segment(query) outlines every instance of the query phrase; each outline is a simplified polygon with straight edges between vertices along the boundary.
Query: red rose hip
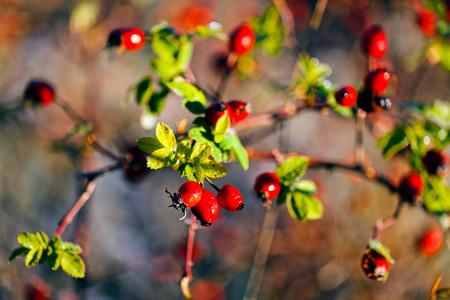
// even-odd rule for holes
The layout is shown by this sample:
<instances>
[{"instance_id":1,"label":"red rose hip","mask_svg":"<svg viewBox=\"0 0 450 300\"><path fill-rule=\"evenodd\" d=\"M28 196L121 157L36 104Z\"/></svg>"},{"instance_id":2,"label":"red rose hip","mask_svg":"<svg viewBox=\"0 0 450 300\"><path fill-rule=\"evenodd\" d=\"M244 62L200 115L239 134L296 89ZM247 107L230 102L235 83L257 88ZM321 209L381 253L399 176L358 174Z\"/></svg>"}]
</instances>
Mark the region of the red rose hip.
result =
<instances>
[{"instance_id":1,"label":"red rose hip","mask_svg":"<svg viewBox=\"0 0 450 300\"><path fill-rule=\"evenodd\" d=\"M417 21L423 33L427 36L434 36L436 33L436 24L438 17L433 11L427 10L423 10L418 14Z\"/></svg>"},{"instance_id":2,"label":"red rose hip","mask_svg":"<svg viewBox=\"0 0 450 300\"><path fill-rule=\"evenodd\" d=\"M245 119L251 112L251 103L240 100L232 100L227 103L230 108L231 112L231 122L236 123L241 121Z\"/></svg>"},{"instance_id":3,"label":"red rose hip","mask_svg":"<svg viewBox=\"0 0 450 300\"><path fill-rule=\"evenodd\" d=\"M255 35L253 29L247 24L245 24L235 29L235 31L231 34L230 39L231 44L230 46L232 51L239 55L245 55L249 54L252 50L254 46L255 42Z\"/></svg>"},{"instance_id":4,"label":"red rose hip","mask_svg":"<svg viewBox=\"0 0 450 300\"><path fill-rule=\"evenodd\" d=\"M385 91L389 85L390 80L391 76L389 72L385 69L383 68L380 68L368 73L365 78L365 84L366 88L378 93L381 93Z\"/></svg>"},{"instance_id":5,"label":"red rose hip","mask_svg":"<svg viewBox=\"0 0 450 300\"><path fill-rule=\"evenodd\" d=\"M384 281L388 275L390 267L390 263L383 255L372 249L366 249L364 254L362 258L362 266L363 270L368 278L379 281Z\"/></svg>"},{"instance_id":6,"label":"red rose hip","mask_svg":"<svg viewBox=\"0 0 450 300\"><path fill-rule=\"evenodd\" d=\"M422 237L420 243L420 250L422 254L423 255L429 257L427 256L432 256L438 253L442 247L444 239L444 236L441 230L442 229L435 227L437 228L432 228L425 233Z\"/></svg>"},{"instance_id":7,"label":"red rose hip","mask_svg":"<svg viewBox=\"0 0 450 300\"><path fill-rule=\"evenodd\" d=\"M264 200L271 200L277 197L281 189L281 185L279 177L274 173L267 172L259 175L255 180L254 189L260 198Z\"/></svg>"},{"instance_id":8,"label":"red rose hip","mask_svg":"<svg viewBox=\"0 0 450 300\"><path fill-rule=\"evenodd\" d=\"M386 54L387 50L387 39L385 33L379 25L374 25L363 32L361 40L363 50L370 56L377 59L382 58Z\"/></svg>"},{"instance_id":9,"label":"red rose hip","mask_svg":"<svg viewBox=\"0 0 450 300\"><path fill-rule=\"evenodd\" d=\"M216 101L209 106L205 113L205 118L207 123L212 126L215 126L218 121L222 116L226 114L227 114L230 118L232 113L230 108L226 102L222 101Z\"/></svg>"},{"instance_id":10,"label":"red rose hip","mask_svg":"<svg viewBox=\"0 0 450 300\"><path fill-rule=\"evenodd\" d=\"M449 161L448 156L444 153L435 150L431 150L427 152L427 153L422 159L422 161L428 173L434 175L443 176L447 175L448 171L448 169L447 165Z\"/></svg>"},{"instance_id":11,"label":"red rose hip","mask_svg":"<svg viewBox=\"0 0 450 300\"><path fill-rule=\"evenodd\" d=\"M107 47L119 47L129 51L136 51L142 48L145 42L145 35L141 28L134 27L129 28L119 28L112 30L109 36L107 43Z\"/></svg>"},{"instance_id":12,"label":"red rose hip","mask_svg":"<svg viewBox=\"0 0 450 300\"><path fill-rule=\"evenodd\" d=\"M55 95L53 87L47 82L41 79L32 79L28 84L25 89L24 94L24 102L30 102L37 105L46 106L51 105L54 101Z\"/></svg>"},{"instance_id":13,"label":"red rose hip","mask_svg":"<svg viewBox=\"0 0 450 300\"><path fill-rule=\"evenodd\" d=\"M227 184L222 187L219 192L217 196L217 199L220 206L232 212L235 212L243 209L245 205L245 204L241 195L241 194L238 189L232 186Z\"/></svg>"},{"instance_id":14,"label":"red rose hip","mask_svg":"<svg viewBox=\"0 0 450 300\"><path fill-rule=\"evenodd\" d=\"M337 103L345 107L351 107L355 105L357 101L357 92L354 87L350 86L345 86L335 92L335 96Z\"/></svg>"},{"instance_id":15,"label":"red rose hip","mask_svg":"<svg viewBox=\"0 0 450 300\"><path fill-rule=\"evenodd\" d=\"M216 198L213 193L207 190L202 190L202 196L200 201L197 205L192 208L192 212L195 217L199 220L202 226L211 226L213 222L217 219L219 210L219 204Z\"/></svg>"},{"instance_id":16,"label":"red rose hip","mask_svg":"<svg viewBox=\"0 0 450 300\"><path fill-rule=\"evenodd\" d=\"M401 197L405 200L409 202L416 203L416 199L422 192L424 187L424 183L423 180L419 174L415 173L412 173L402 178L399 187L399 193Z\"/></svg>"},{"instance_id":17,"label":"red rose hip","mask_svg":"<svg viewBox=\"0 0 450 300\"><path fill-rule=\"evenodd\" d=\"M179 189L178 188L178 193L183 202L187 207L187 208L191 208L198 204L200 202L202 195L202 189L201 185L197 182L193 181L188 181L181 185Z\"/></svg>"}]
</instances>

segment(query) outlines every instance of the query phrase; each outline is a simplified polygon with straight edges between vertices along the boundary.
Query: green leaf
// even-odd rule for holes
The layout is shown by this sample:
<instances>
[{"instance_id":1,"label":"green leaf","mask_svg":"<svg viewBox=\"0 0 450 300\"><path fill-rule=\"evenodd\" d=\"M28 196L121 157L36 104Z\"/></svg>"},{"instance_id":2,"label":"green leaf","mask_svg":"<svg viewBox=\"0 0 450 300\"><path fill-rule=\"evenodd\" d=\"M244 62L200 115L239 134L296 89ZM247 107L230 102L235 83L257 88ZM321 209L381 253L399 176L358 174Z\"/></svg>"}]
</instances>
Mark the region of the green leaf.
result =
<instances>
[{"instance_id":1,"label":"green leaf","mask_svg":"<svg viewBox=\"0 0 450 300\"><path fill-rule=\"evenodd\" d=\"M62 241L60 237L58 236L53 236L49 243L49 248L53 249L53 250L57 249L61 249L62 247Z\"/></svg>"},{"instance_id":2,"label":"green leaf","mask_svg":"<svg viewBox=\"0 0 450 300\"><path fill-rule=\"evenodd\" d=\"M354 115L352 109L349 107L345 107L341 105L338 104L334 95L334 93L329 93L327 96L328 103L333 109L335 111L341 115L342 116L349 119L353 117Z\"/></svg>"},{"instance_id":3,"label":"green leaf","mask_svg":"<svg viewBox=\"0 0 450 300\"><path fill-rule=\"evenodd\" d=\"M191 113L196 114L203 114L206 110L205 104L206 102L206 98L202 91L198 90L195 86L186 82L168 82L167 85L174 93L181 97L185 98L182 103Z\"/></svg>"},{"instance_id":4,"label":"green leaf","mask_svg":"<svg viewBox=\"0 0 450 300\"><path fill-rule=\"evenodd\" d=\"M372 249L384 256L388 261L390 264L394 264L395 262L395 260L391 257L390 253L390 249L381 243L379 240L375 239L369 239L368 244L369 245L367 245L369 249Z\"/></svg>"},{"instance_id":5,"label":"green leaf","mask_svg":"<svg viewBox=\"0 0 450 300\"><path fill-rule=\"evenodd\" d=\"M435 297L442 298L450 298L450 288L442 288L437 290L435 295L437 296Z\"/></svg>"},{"instance_id":6,"label":"green leaf","mask_svg":"<svg viewBox=\"0 0 450 300\"><path fill-rule=\"evenodd\" d=\"M190 158L192 159L194 163L196 162L200 162L208 158L211 154L211 147L209 144L205 143L196 143L193 148L193 150Z\"/></svg>"},{"instance_id":7,"label":"green leaf","mask_svg":"<svg viewBox=\"0 0 450 300\"><path fill-rule=\"evenodd\" d=\"M276 201L277 205L281 205L285 203L290 200L291 196L292 196L291 192L290 187L282 184L281 186L280 193L279 193Z\"/></svg>"},{"instance_id":8,"label":"green leaf","mask_svg":"<svg viewBox=\"0 0 450 300\"><path fill-rule=\"evenodd\" d=\"M223 140L219 145L220 148L226 150L231 149L236 158L239 163L240 163L244 170L247 170L249 166L248 154L245 148L242 144L237 136L227 133L225 135Z\"/></svg>"},{"instance_id":9,"label":"green leaf","mask_svg":"<svg viewBox=\"0 0 450 300\"><path fill-rule=\"evenodd\" d=\"M230 126L231 125L231 121L229 115L227 114L223 114L218 120L215 126L215 128L213 132L214 138L214 142L219 143L224 139L225 134Z\"/></svg>"},{"instance_id":10,"label":"green leaf","mask_svg":"<svg viewBox=\"0 0 450 300\"><path fill-rule=\"evenodd\" d=\"M257 43L260 43L265 50L270 54L274 54L278 53L283 44L285 35L285 29L283 25L282 20L281 14L278 8L275 4L271 4L262 16L251 19L250 23L254 30L257 37Z\"/></svg>"},{"instance_id":11,"label":"green leaf","mask_svg":"<svg viewBox=\"0 0 450 300\"><path fill-rule=\"evenodd\" d=\"M74 254L77 254L82 253L82 248L77 244L69 242L62 242L62 249L67 252Z\"/></svg>"},{"instance_id":12,"label":"green leaf","mask_svg":"<svg viewBox=\"0 0 450 300\"><path fill-rule=\"evenodd\" d=\"M185 100L184 105L192 114L198 114L196 115L204 114L206 110L206 107L201 102L197 101L186 101Z\"/></svg>"},{"instance_id":13,"label":"green leaf","mask_svg":"<svg viewBox=\"0 0 450 300\"><path fill-rule=\"evenodd\" d=\"M425 185L424 190L422 196L424 208L429 212L441 214L450 212L450 189L439 177L435 176L431 176L428 181Z\"/></svg>"},{"instance_id":14,"label":"green leaf","mask_svg":"<svg viewBox=\"0 0 450 300\"><path fill-rule=\"evenodd\" d=\"M309 219L311 220L320 219L323 213L323 208L321 203L315 198L307 194L296 191L294 191L291 198L287 203L288 211L292 217L299 220L303 222Z\"/></svg>"},{"instance_id":15,"label":"green leaf","mask_svg":"<svg viewBox=\"0 0 450 300\"><path fill-rule=\"evenodd\" d=\"M186 140L181 140L177 145L176 153L184 160L188 160L191 156L192 151L191 146L192 148L191 142L190 142Z\"/></svg>"},{"instance_id":16,"label":"green leaf","mask_svg":"<svg viewBox=\"0 0 450 300\"><path fill-rule=\"evenodd\" d=\"M382 148L382 154L384 159L389 159L393 157L397 153L407 147L409 143L406 132L406 127L400 126L388 133L377 141L377 145Z\"/></svg>"},{"instance_id":17,"label":"green leaf","mask_svg":"<svg viewBox=\"0 0 450 300\"><path fill-rule=\"evenodd\" d=\"M177 65L181 72L184 72L188 68L191 61L193 50L193 45L190 37L186 36L182 36L181 40L180 41L180 46L177 58Z\"/></svg>"},{"instance_id":18,"label":"green leaf","mask_svg":"<svg viewBox=\"0 0 450 300\"><path fill-rule=\"evenodd\" d=\"M175 77L175 76L179 74L177 66L175 65L175 61L169 61L164 59L160 57L153 59L150 63L151 68L161 76L161 80L166 81L168 81Z\"/></svg>"},{"instance_id":19,"label":"green leaf","mask_svg":"<svg viewBox=\"0 0 450 300\"><path fill-rule=\"evenodd\" d=\"M49 240L48 236L44 233L45 232L39 231L36 235L40 243L40 246L44 248L46 247L49 241Z\"/></svg>"},{"instance_id":20,"label":"green leaf","mask_svg":"<svg viewBox=\"0 0 450 300\"><path fill-rule=\"evenodd\" d=\"M315 194L317 191L317 187L315 183L313 181L309 180L301 180L296 184L295 189L297 191L308 194Z\"/></svg>"},{"instance_id":21,"label":"green leaf","mask_svg":"<svg viewBox=\"0 0 450 300\"><path fill-rule=\"evenodd\" d=\"M33 248L32 250L31 248L26 257L25 262L26 267L29 268L33 266L37 263L38 263L42 256L44 248Z\"/></svg>"},{"instance_id":22,"label":"green leaf","mask_svg":"<svg viewBox=\"0 0 450 300\"><path fill-rule=\"evenodd\" d=\"M157 93L153 93L150 98L148 104L149 112L152 114L157 114L157 115L161 113L164 107L166 102L166 98L169 93L169 89L168 88L164 83L160 82L159 84L161 88L161 90Z\"/></svg>"},{"instance_id":23,"label":"green leaf","mask_svg":"<svg viewBox=\"0 0 450 300\"><path fill-rule=\"evenodd\" d=\"M205 176L212 178L219 178L225 176L228 172L225 167L221 164L217 162L215 162L211 160L201 161L200 165L204 171Z\"/></svg>"},{"instance_id":24,"label":"green leaf","mask_svg":"<svg viewBox=\"0 0 450 300\"><path fill-rule=\"evenodd\" d=\"M302 176L306 172L309 162L309 158L302 156L298 156L289 159L280 165L276 168L275 173L279 176L281 180L285 185L289 186L296 180Z\"/></svg>"},{"instance_id":25,"label":"green leaf","mask_svg":"<svg viewBox=\"0 0 450 300\"><path fill-rule=\"evenodd\" d=\"M422 124L420 124L416 123L410 127L406 127L405 130L406 135L409 142L410 147L413 153L415 153L421 156L425 155L427 151L427 145L424 140L425 140L425 138L428 134L424 128Z\"/></svg>"},{"instance_id":26,"label":"green leaf","mask_svg":"<svg viewBox=\"0 0 450 300\"><path fill-rule=\"evenodd\" d=\"M438 100L437 100L431 105L424 108L423 112L426 118L433 122L437 124L442 128L446 129L450 129L450 104L444 101Z\"/></svg>"},{"instance_id":27,"label":"green leaf","mask_svg":"<svg viewBox=\"0 0 450 300\"><path fill-rule=\"evenodd\" d=\"M185 170L184 170L187 177L190 181L195 181L199 183L202 183L204 179L205 175L205 173L202 167L198 164L195 164L189 163L187 164L186 165Z\"/></svg>"},{"instance_id":28,"label":"green leaf","mask_svg":"<svg viewBox=\"0 0 450 300\"><path fill-rule=\"evenodd\" d=\"M168 126L161 122L159 122L156 128L156 136L158 140L166 149L170 149L171 150L175 148L176 144L176 140L175 136L173 132Z\"/></svg>"},{"instance_id":29,"label":"green leaf","mask_svg":"<svg viewBox=\"0 0 450 300\"><path fill-rule=\"evenodd\" d=\"M63 252L61 260L61 266L64 271L71 276L77 278L83 278L85 275L85 265L83 261L79 255L67 252Z\"/></svg>"},{"instance_id":30,"label":"green leaf","mask_svg":"<svg viewBox=\"0 0 450 300\"><path fill-rule=\"evenodd\" d=\"M228 36L222 31L222 27L220 23L214 22L212 22L206 26L198 26L197 25L196 30L192 33L200 37L209 37L218 39L223 41L227 41L228 40Z\"/></svg>"},{"instance_id":31,"label":"green leaf","mask_svg":"<svg viewBox=\"0 0 450 300\"><path fill-rule=\"evenodd\" d=\"M60 267L62 258L62 255L63 251L59 249L51 252L48 257L47 261L52 270L56 270Z\"/></svg>"},{"instance_id":32,"label":"green leaf","mask_svg":"<svg viewBox=\"0 0 450 300\"><path fill-rule=\"evenodd\" d=\"M143 151L149 153L151 153L159 149L164 148L164 145L159 142L157 138L151 137L143 137L139 139L138 138L137 143L138 147Z\"/></svg>"},{"instance_id":33,"label":"green leaf","mask_svg":"<svg viewBox=\"0 0 450 300\"><path fill-rule=\"evenodd\" d=\"M194 140L201 143L206 143L210 145L211 147L211 155L214 159L215 161L220 162L225 161L222 149L219 147L217 145L214 141L214 136L209 132L207 132L205 128L201 127L196 127L191 129L190 129L188 133L188 136Z\"/></svg>"},{"instance_id":34,"label":"green leaf","mask_svg":"<svg viewBox=\"0 0 450 300\"><path fill-rule=\"evenodd\" d=\"M166 59L175 59L179 49L177 38L171 31L164 29L153 33L152 43L152 47L155 53L159 56Z\"/></svg>"},{"instance_id":35,"label":"green leaf","mask_svg":"<svg viewBox=\"0 0 450 300\"><path fill-rule=\"evenodd\" d=\"M42 247L41 246L41 244L37 236L33 234L29 233L23 233L18 235L18 241L20 245L29 249L38 248Z\"/></svg>"},{"instance_id":36,"label":"green leaf","mask_svg":"<svg viewBox=\"0 0 450 300\"><path fill-rule=\"evenodd\" d=\"M151 153L151 154L148 159L147 163L147 167L151 169L159 169L171 165L171 160L174 154L175 153L171 150L165 148L161 148Z\"/></svg>"},{"instance_id":37,"label":"green leaf","mask_svg":"<svg viewBox=\"0 0 450 300\"><path fill-rule=\"evenodd\" d=\"M135 96L136 100L139 105L148 103L153 93L152 83L150 77L144 77L135 87Z\"/></svg>"},{"instance_id":38,"label":"green leaf","mask_svg":"<svg viewBox=\"0 0 450 300\"><path fill-rule=\"evenodd\" d=\"M24 256L27 255L30 250L29 248L23 247L17 247L19 248L14 249L11 254L8 260L10 262L18 257Z\"/></svg>"}]
</instances>

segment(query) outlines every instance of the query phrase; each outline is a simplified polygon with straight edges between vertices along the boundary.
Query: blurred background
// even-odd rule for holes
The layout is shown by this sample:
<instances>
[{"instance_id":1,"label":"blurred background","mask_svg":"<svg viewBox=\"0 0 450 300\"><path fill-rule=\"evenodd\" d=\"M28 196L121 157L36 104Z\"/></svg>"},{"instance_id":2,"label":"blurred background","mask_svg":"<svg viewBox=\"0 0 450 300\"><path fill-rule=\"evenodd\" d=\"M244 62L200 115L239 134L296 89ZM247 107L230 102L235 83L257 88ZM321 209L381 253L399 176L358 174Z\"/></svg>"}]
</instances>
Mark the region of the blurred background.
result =
<instances>
[{"instance_id":1,"label":"blurred background","mask_svg":"<svg viewBox=\"0 0 450 300\"><path fill-rule=\"evenodd\" d=\"M75 173L94 171L112 162L85 145L82 138L75 137L63 145L59 144L73 123L57 106L49 106L0 119L0 299L183 299L179 284L183 269L183 251L187 231L185 222L178 222L179 212L166 208L171 202L164 190L167 185L173 192L184 182L174 170L167 168L152 172L138 183L127 180L121 169L101 177L94 195L62 236L63 240L74 241L83 247L87 270L87 278L75 280L60 270L54 272L46 265L26 269L21 258L8 264L10 252L18 246L16 238L18 233L44 231L51 236L60 219L80 195L81 182L75 178ZM183 31L200 22L218 21L226 33L260 12L271 2L260 0L222 1L88 0L84 1L42 0L1 0L0 9L0 107L7 107L21 101L26 82L35 77L44 78L53 84L59 98L68 103L93 124L98 142L115 153L122 154L141 136L154 136L154 131L144 131L139 124L140 109L130 94L130 87L151 72L148 63L153 55L147 43L142 51L119 54L105 47L109 32L118 27L136 26L147 30L164 19ZM381 235L381 241L390 248L396 262L386 284L366 279L361 269L361 258L375 222L393 213L398 199L385 188L338 171L309 170L304 177L316 181L324 208L323 219L304 223L292 219L284 206L279 207L279 218L258 299L427 299L432 285L439 275L443 276L441 287L450 287L450 254L446 244L437 255L425 259L419 252L416 242L426 230L439 224L437 219L418 208L406 206L402 208L398 221ZM320 28L312 43L310 55L331 66L333 72L330 79L334 84L360 87L367 68L367 59L361 50L358 38L363 29L375 23L382 24L388 37L388 53L383 61L397 76L402 96L415 86L416 71L424 54L427 39L417 26L416 15L410 0L329 0ZM246 208L240 213L222 212L213 226L197 233L191 289L194 299L241 299L244 295L265 211L251 188L258 173L275 170L275 161L255 161L245 173L237 163L226 164L230 175L215 181L216 185L232 184L240 190L246 202ZM262 151L280 150L310 155L332 161L351 161L354 149L354 122L333 114L324 116L316 112L304 112L285 124L282 132L272 131L257 139L249 139L258 132L242 132L243 144ZM240 99L251 102L255 114L280 108L286 99L283 87L287 86L296 58L295 50L286 49L276 56L256 52L252 61L243 67L243 72L232 77L222 100ZM394 104L393 112L372 115L374 127L364 133L367 162L396 183L409 169L405 161L395 157L386 163L381 158L381 151L375 147L375 139L394 126L389 114L396 114L395 102L401 99L393 89L388 92ZM216 61L227 52L227 45L218 40L196 40L191 67L202 87L213 91L219 82L220 74L215 67ZM425 102L450 99L450 73L437 64L425 69L415 98ZM294 17L298 41L302 40L315 4L312 0L285 0ZM177 122L188 115L176 96L171 95L158 120L175 129Z\"/></svg>"}]
</instances>

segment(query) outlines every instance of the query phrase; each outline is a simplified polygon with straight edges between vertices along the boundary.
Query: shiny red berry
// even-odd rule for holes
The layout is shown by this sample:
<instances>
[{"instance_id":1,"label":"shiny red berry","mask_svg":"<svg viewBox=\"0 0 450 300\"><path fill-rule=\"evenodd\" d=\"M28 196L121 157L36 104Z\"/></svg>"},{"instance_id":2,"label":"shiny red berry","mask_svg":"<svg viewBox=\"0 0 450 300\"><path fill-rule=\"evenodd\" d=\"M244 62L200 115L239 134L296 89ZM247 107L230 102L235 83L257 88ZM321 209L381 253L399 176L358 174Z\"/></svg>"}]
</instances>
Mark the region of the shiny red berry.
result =
<instances>
[{"instance_id":1,"label":"shiny red berry","mask_svg":"<svg viewBox=\"0 0 450 300\"><path fill-rule=\"evenodd\" d=\"M247 24L245 24L235 29L235 31L231 34L230 38L231 44L231 50L235 52L236 54L241 55L245 55L249 54L252 50L254 46L255 42L255 35L253 29Z\"/></svg>"},{"instance_id":2,"label":"shiny red berry","mask_svg":"<svg viewBox=\"0 0 450 300\"><path fill-rule=\"evenodd\" d=\"M345 107L351 107L355 105L357 100L357 92L355 88L351 86L345 86L335 92L335 96L337 103Z\"/></svg>"},{"instance_id":3,"label":"shiny red berry","mask_svg":"<svg viewBox=\"0 0 450 300\"><path fill-rule=\"evenodd\" d=\"M277 197L281 189L281 185L279 177L274 173L267 172L259 175L255 180L254 189L260 198L264 200L271 200Z\"/></svg>"},{"instance_id":4,"label":"shiny red berry","mask_svg":"<svg viewBox=\"0 0 450 300\"><path fill-rule=\"evenodd\" d=\"M217 196L217 199L220 206L232 212L235 212L243 209L245 205L244 201L238 189L233 186L227 184L222 187L219 192Z\"/></svg>"},{"instance_id":5,"label":"shiny red berry","mask_svg":"<svg viewBox=\"0 0 450 300\"><path fill-rule=\"evenodd\" d=\"M33 104L44 106L48 106L54 102L55 95L53 87L47 82L41 79L34 79L29 82L25 89L24 94L24 101Z\"/></svg>"},{"instance_id":6,"label":"shiny red berry","mask_svg":"<svg viewBox=\"0 0 450 300\"><path fill-rule=\"evenodd\" d=\"M422 192L424 187L424 183L423 180L419 174L415 173L412 173L402 178L398 189L401 197L408 202L417 203L417 196L419 196Z\"/></svg>"},{"instance_id":7,"label":"shiny red berry","mask_svg":"<svg viewBox=\"0 0 450 300\"><path fill-rule=\"evenodd\" d=\"M209 106L205 113L205 118L207 123L212 126L215 126L218 121L224 114L228 114L229 117L231 117L232 113L230 108L226 102L222 101L216 101Z\"/></svg>"},{"instance_id":8,"label":"shiny red berry","mask_svg":"<svg viewBox=\"0 0 450 300\"><path fill-rule=\"evenodd\" d=\"M381 93L385 91L389 85L390 80L391 76L389 72L385 69L383 68L380 68L368 73L365 78L365 86L366 88L378 93Z\"/></svg>"},{"instance_id":9,"label":"shiny red berry","mask_svg":"<svg viewBox=\"0 0 450 300\"><path fill-rule=\"evenodd\" d=\"M130 28L118 28L113 30L110 34L107 43L107 47L122 47L126 50L131 51L136 51L142 48L145 42L145 34L140 28L132 27Z\"/></svg>"},{"instance_id":10,"label":"shiny red berry","mask_svg":"<svg viewBox=\"0 0 450 300\"><path fill-rule=\"evenodd\" d=\"M251 103L240 100L233 100L226 103L229 105L231 112L231 120L234 124L235 123L239 122L245 119L251 112Z\"/></svg>"},{"instance_id":11,"label":"shiny red berry","mask_svg":"<svg viewBox=\"0 0 450 300\"><path fill-rule=\"evenodd\" d=\"M181 185L179 189L178 190L178 194L179 196L187 207L187 208L191 208L198 204L200 202L202 195L202 188L200 184L194 181L188 181Z\"/></svg>"},{"instance_id":12,"label":"shiny red berry","mask_svg":"<svg viewBox=\"0 0 450 300\"><path fill-rule=\"evenodd\" d=\"M192 207L192 212L195 217L200 221L202 226L211 226L213 222L217 219L219 211L219 205L217 200L214 194L207 190L203 190L201 200L196 206Z\"/></svg>"},{"instance_id":13,"label":"shiny red berry","mask_svg":"<svg viewBox=\"0 0 450 300\"><path fill-rule=\"evenodd\" d=\"M426 155L422 158L422 161L427 170L428 173L434 175L443 176L447 175L448 171L448 167L447 166L449 162L448 156L444 153L434 150L429 150Z\"/></svg>"},{"instance_id":14,"label":"shiny red berry","mask_svg":"<svg viewBox=\"0 0 450 300\"><path fill-rule=\"evenodd\" d=\"M377 59L382 58L386 54L387 50L387 39L385 33L379 25L374 25L363 32L361 40L363 50L370 56Z\"/></svg>"},{"instance_id":15,"label":"shiny red berry","mask_svg":"<svg viewBox=\"0 0 450 300\"><path fill-rule=\"evenodd\" d=\"M443 231L439 228L435 227L428 230L422 237L420 243L420 249L421 253L425 256L432 256L438 253L442 247L444 239Z\"/></svg>"},{"instance_id":16,"label":"shiny red berry","mask_svg":"<svg viewBox=\"0 0 450 300\"><path fill-rule=\"evenodd\" d=\"M436 23L438 19L438 17L436 13L430 10L423 10L418 14L417 21L423 33L427 36L434 36L436 33Z\"/></svg>"},{"instance_id":17,"label":"shiny red berry","mask_svg":"<svg viewBox=\"0 0 450 300\"><path fill-rule=\"evenodd\" d=\"M368 278L379 281L384 281L389 272L390 266L389 262L383 255L372 249L366 249L364 254L362 258L362 266L363 270Z\"/></svg>"},{"instance_id":18,"label":"shiny red berry","mask_svg":"<svg viewBox=\"0 0 450 300\"><path fill-rule=\"evenodd\" d=\"M148 153L142 151L137 145L133 145L128 148L126 154L126 160L128 163L128 167L124 169L124 174L126 179L130 182L135 183L140 181L146 177L149 174L150 170L147 166L147 159Z\"/></svg>"}]
</instances>

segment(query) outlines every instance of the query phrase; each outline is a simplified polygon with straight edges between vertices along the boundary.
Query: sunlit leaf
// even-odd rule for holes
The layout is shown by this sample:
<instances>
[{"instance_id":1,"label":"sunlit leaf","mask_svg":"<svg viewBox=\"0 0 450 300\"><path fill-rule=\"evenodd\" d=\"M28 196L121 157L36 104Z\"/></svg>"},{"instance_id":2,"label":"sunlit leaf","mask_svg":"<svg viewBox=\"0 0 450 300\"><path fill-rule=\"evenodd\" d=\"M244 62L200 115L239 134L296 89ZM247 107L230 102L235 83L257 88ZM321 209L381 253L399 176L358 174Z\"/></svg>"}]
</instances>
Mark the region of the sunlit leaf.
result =
<instances>
[{"instance_id":1,"label":"sunlit leaf","mask_svg":"<svg viewBox=\"0 0 450 300\"><path fill-rule=\"evenodd\" d=\"M166 148L171 150L175 148L176 144L176 140L175 136L173 132L168 126L163 123L159 122L156 128L156 136L159 142Z\"/></svg>"},{"instance_id":2,"label":"sunlit leaf","mask_svg":"<svg viewBox=\"0 0 450 300\"><path fill-rule=\"evenodd\" d=\"M296 156L298 157L293 157L284 162L276 168L275 173L279 176L281 180L285 185L290 186L293 182L301 177L306 172L309 162L309 158L302 156Z\"/></svg>"},{"instance_id":3,"label":"sunlit leaf","mask_svg":"<svg viewBox=\"0 0 450 300\"><path fill-rule=\"evenodd\" d=\"M63 252L61 260L61 266L64 271L71 276L77 278L83 278L85 275L85 265L82 259L76 254L71 253L67 252Z\"/></svg>"}]
</instances>

